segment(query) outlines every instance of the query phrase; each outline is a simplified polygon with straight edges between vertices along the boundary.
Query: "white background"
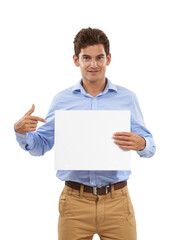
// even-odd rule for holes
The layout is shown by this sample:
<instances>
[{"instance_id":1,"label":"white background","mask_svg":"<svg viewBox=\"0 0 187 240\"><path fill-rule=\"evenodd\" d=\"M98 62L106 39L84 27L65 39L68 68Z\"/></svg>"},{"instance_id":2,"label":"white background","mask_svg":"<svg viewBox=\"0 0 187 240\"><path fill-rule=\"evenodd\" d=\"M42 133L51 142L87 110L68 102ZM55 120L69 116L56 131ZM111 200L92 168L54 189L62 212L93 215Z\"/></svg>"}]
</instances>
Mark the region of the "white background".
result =
<instances>
[{"instance_id":1,"label":"white background","mask_svg":"<svg viewBox=\"0 0 187 240\"><path fill-rule=\"evenodd\" d=\"M73 38L80 29L86 27L94 27L102 29L109 37L111 44L112 63L107 69L107 76L114 83L129 88L137 94L147 127L153 134L158 150L152 159L142 159L133 151L132 156L132 174L128 182L130 192L136 215L138 236L138 240L175 239L187 239L186 225L187 203L186 187L187 179L186 156L187 128L186 106L187 100L186 94L187 66L187 14L186 1L159 0L155 1L119 1L100 0L90 1L85 0L75 1L71 0L65 1L20 0L14 1L2 0L0 4L0 74L1 84L0 105L1 113L0 124L1 128L0 187L0 239L6 240L13 239L27 240L36 239L43 239L48 240L57 239L58 199L65 183L57 179L53 167L53 150L42 157L33 157L21 149L15 139L13 125L31 106L33 102L36 106L35 116L45 117L49 108L53 96L58 92L77 83L80 78L79 69L74 66L72 61L73 49ZM95 234L94 239L100 239Z\"/></svg>"}]
</instances>

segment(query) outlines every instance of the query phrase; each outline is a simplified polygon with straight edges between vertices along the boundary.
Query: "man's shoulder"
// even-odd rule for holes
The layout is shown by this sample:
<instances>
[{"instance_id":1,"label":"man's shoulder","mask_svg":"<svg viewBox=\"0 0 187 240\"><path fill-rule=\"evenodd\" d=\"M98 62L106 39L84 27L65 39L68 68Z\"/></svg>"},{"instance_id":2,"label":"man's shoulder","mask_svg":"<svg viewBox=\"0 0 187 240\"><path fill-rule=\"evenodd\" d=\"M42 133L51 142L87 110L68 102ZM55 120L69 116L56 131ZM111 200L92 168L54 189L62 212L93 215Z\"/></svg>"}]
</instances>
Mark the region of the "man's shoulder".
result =
<instances>
[{"instance_id":1,"label":"man's shoulder","mask_svg":"<svg viewBox=\"0 0 187 240\"><path fill-rule=\"evenodd\" d=\"M69 87L58 92L54 97L56 99L62 98L63 97L67 97L67 96L72 94L72 92L73 86Z\"/></svg>"},{"instance_id":2,"label":"man's shoulder","mask_svg":"<svg viewBox=\"0 0 187 240\"><path fill-rule=\"evenodd\" d=\"M135 97L136 95L133 91L123 86L119 85L117 85L115 84L116 87L119 94L129 95L130 96Z\"/></svg>"}]
</instances>

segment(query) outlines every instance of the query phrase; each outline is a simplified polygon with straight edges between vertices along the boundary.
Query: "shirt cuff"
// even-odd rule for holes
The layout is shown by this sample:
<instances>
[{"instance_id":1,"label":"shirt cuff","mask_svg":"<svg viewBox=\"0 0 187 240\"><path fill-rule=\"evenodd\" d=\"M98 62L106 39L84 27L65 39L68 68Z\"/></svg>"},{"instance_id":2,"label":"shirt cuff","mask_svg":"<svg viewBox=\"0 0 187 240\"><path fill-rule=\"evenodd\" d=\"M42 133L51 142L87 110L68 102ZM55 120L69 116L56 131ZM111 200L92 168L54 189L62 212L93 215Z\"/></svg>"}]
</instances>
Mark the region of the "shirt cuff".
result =
<instances>
[{"instance_id":1,"label":"shirt cuff","mask_svg":"<svg viewBox=\"0 0 187 240\"><path fill-rule=\"evenodd\" d=\"M33 143L30 133L21 134L16 132L15 131L16 138L19 144L22 148L23 149L27 151L31 150L33 146Z\"/></svg>"},{"instance_id":2,"label":"shirt cuff","mask_svg":"<svg viewBox=\"0 0 187 240\"><path fill-rule=\"evenodd\" d=\"M150 151L150 143L148 139L146 138L144 138L146 142L146 145L144 149L136 152L138 153L140 157L149 157Z\"/></svg>"},{"instance_id":3,"label":"shirt cuff","mask_svg":"<svg viewBox=\"0 0 187 240\"><path fill-rule=\"evenodd\" d=\"M18 133L15 131L16 138L19 143L25 143L27 135L27 133L23 134Z\"/></svg>"}]
</instances>

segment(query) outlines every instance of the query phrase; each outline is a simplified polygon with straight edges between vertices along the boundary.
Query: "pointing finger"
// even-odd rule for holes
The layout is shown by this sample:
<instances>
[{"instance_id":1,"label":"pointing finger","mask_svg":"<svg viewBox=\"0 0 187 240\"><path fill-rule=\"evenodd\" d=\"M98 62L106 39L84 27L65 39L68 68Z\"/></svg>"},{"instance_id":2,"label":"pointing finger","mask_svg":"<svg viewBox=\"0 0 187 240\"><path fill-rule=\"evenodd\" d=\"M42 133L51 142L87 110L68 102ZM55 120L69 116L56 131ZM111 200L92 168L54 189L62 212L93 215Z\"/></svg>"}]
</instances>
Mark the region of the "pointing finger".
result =
<instances>
[{"instance_id":1,"label":"pointing finger","mask_svg":"<svg viewBox=\"0 0 187 240\"><path fill-rule=\"evenodd\" d=\"M44 119L39 117L38 120L39 121L44 123L48 122Z\"/></svg>"},{"instance_id":2,"label":"pointing finger","mask_svg":"<svg viewBox=\"0 0 187 240\"><path fill-rule=\"evenodd\" d=\"M40 117L35 116L31 116L30 119L36 121L40 121L45 123L46 121L46 120Z\"/></svg>"}]
</instances>

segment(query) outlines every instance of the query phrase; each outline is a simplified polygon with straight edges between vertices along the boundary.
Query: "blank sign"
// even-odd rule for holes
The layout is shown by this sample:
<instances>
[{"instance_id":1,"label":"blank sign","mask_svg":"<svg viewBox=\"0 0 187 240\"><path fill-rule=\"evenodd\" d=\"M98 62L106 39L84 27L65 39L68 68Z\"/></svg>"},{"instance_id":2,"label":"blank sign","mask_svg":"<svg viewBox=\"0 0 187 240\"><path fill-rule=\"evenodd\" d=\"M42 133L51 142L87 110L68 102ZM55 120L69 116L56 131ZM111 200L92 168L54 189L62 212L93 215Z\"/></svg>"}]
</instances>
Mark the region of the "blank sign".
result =
<instances>
[{"instance_id":1,"label":"blank sign","mask_svg":"<svg viewBox=\"0 0 187 240\"><path fill-rule=\"evenodd\" d=\"M115 132L130 132L130 111L106 110L73 110L69 111L63 110L59 110L55 112L55 170L130 170L130 151L123 150L116 145L112 137Z\"/></svg>"}]
</instances>

